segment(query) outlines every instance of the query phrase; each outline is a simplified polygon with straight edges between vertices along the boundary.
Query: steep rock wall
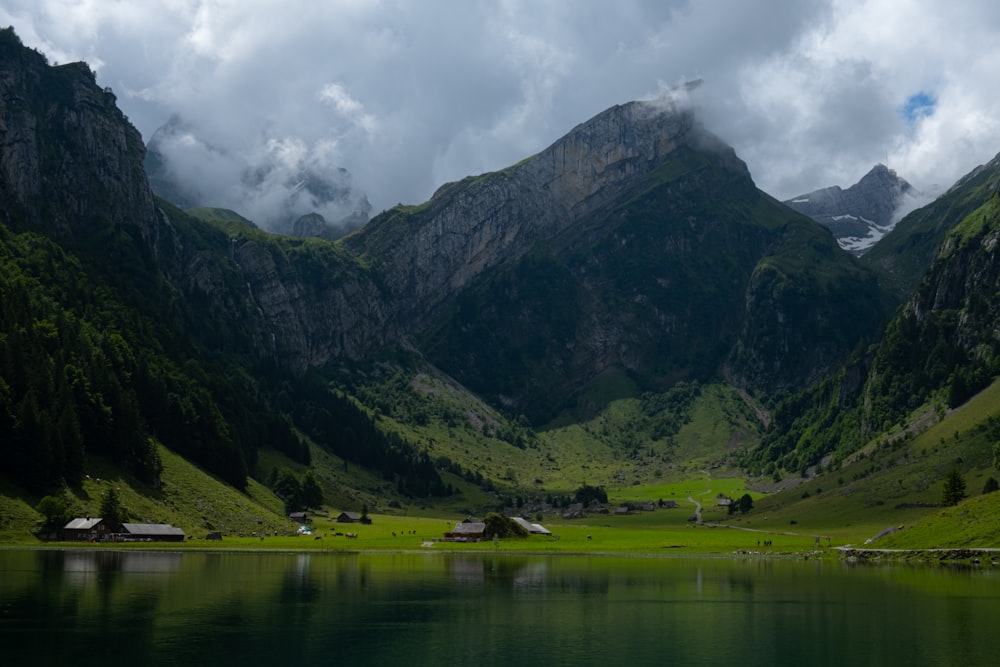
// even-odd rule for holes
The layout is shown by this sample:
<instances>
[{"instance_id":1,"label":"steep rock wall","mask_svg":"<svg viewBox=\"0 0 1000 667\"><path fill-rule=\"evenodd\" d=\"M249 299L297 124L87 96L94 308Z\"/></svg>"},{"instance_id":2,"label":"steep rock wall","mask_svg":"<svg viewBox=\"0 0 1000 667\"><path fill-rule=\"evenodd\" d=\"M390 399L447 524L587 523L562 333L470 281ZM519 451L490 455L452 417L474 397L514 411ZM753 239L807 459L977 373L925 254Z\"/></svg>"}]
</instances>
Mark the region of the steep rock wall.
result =
<instances>
[{"instance_id":1,"label":"steep rock wall","mask_svg":"<svg viewBox=\"0 0 1000 667\"><path fill-rule=\"evenodd\" d=\"M92 70L82 62L50 68L42 55L24 48L9 28L0 34L0 175L0 212L10 221L45 227L63 237L85 235L101 222L136 227L143 238L154 241L156 221L153 199L141 164L145 148L140 135L117 108L114 93L97 87Z\"/></svg>"}]
</instances>

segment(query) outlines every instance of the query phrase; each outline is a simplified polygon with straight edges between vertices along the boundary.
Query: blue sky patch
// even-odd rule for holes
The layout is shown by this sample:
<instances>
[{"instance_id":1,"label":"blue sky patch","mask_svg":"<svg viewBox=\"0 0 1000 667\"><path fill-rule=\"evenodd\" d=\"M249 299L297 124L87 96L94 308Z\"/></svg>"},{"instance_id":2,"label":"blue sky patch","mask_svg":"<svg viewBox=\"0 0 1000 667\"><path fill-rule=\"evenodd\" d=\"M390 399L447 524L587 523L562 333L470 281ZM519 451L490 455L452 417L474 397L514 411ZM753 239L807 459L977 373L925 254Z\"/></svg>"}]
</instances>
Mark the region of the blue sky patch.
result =
<instances>
[{"instance_id":1,"label":"blue sky patch","mask_svg":"<svg viewBox=\"0 0 1000 667\"><path fill-rule=\"evenodd\" d=\"M932 94L922 91L911 95L900 109L901 116L911 123L919 119L933 115L937 104L937 98Z\"/></svg>"}]
</instances>

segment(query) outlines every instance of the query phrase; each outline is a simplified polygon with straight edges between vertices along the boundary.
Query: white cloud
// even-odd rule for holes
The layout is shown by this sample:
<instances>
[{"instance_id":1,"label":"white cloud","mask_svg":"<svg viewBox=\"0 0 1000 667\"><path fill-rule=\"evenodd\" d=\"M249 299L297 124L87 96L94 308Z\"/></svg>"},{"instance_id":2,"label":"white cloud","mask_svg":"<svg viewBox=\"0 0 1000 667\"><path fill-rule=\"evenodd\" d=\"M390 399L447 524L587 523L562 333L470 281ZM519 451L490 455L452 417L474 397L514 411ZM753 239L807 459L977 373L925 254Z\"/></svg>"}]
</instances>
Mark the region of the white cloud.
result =
<instances>
[{"instance_id":1,"label":"white cloud","mask_svg":"<svg viewBox=\"0 0 1000 667\"><path fill-rule=\"evenodd\" d=\"M374 116L366 112L363 104L349 95L342 85L335 83L330 83L323 86L318 93L319 99L328 104L344 119L370 133L376 130L377 121Z\"/></svg>"},{"instance_id":2,"label":"white cloud","mask_svg":"<svg viewBox=\"0 0 1000 667\"><path fill-rule=\"evenodd\" d=\"M695 97L709 126L735 147L762 188L783 198L832 184L849 185L888 155L890 165L916 185L949 184L1000 149L1000 90L991 84L1000 65L1000 5L986 0L947 4L928 0L644 0L557 2L534 0L410 2L406 0L298 2L271 0L7 0L0 10L0 23L13 24L23 41L58 61L84 59L97 69L100 84L113 86L122 107L146 138L173 113L179 113L215 151L187 149L207 187L223 188L234 171L221 156L281 156L324 169L347 167L378 210L394 203L425 200L444 180L505 166L541 149L579 123L610 105L655 94L660 86L698 77L707 82ZM923 92L936 99L933 112L908 121L899 111L913 95Z\"/></svg>"}]
</instances>

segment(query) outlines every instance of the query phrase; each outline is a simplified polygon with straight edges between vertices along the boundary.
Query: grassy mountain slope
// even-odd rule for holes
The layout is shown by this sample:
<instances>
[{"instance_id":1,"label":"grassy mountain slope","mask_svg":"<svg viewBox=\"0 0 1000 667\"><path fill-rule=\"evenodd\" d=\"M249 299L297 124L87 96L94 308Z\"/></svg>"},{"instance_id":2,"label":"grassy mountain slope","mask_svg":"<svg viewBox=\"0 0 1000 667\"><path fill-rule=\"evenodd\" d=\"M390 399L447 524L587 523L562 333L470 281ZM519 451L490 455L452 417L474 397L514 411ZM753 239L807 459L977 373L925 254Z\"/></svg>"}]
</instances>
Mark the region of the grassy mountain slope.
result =
<instances>
[{"instance_id":1,"label":"grassy mountain slope","mask_svg":"<svg viewBox=\"0 0 1000 667\"><path fill-rule=\"evenodd\" d=\"M820 473L800 484L788 478L776 484L787 489L757 500L752 523L759 526L767 516L767 529L834 536L840 542L846 536L872 538L888 527L906 526L902 532L873 542L872 547L909 547L998 546L997 529L988 523L1000 501L1000 494L991 494L977 501L988 478L999 476L994 466L994 448L1000 440L1000 382L994 383L958 409L940 412L932 405L921 406L889 432L866 443L864 447L841 461L828 461ZM962 473L970 500L955 508L941 508L944 481L953 469Z\"/></svg>"},{"instance_id":2,"label":"grassy mountain slope","mask_svg":"<svg viewBox=\"0 0 1000 667\"><path fill-rule=\"evenodd\" d=\"M202 538L207 531L219 530L230 535L258 533L288 533L290 524L282 518L282 502L258 481L250 480L242 492L162 446L158 452L162 467L159 484L154 487L123 471L120 465L104 457L88 456L86 467L87 473L80 483L64 490L61 494L68 502L70 516L99 516L102 496L111 488L115 489L127 516L133 521L171 524L181 528L189 535ZM0 541L24 542L43 517L32 509L31 503L20 499L34 497L22 490L9 485L0 496L0 508L7 517L17 517L0 529Z\"/></svg>"}]
</instances>

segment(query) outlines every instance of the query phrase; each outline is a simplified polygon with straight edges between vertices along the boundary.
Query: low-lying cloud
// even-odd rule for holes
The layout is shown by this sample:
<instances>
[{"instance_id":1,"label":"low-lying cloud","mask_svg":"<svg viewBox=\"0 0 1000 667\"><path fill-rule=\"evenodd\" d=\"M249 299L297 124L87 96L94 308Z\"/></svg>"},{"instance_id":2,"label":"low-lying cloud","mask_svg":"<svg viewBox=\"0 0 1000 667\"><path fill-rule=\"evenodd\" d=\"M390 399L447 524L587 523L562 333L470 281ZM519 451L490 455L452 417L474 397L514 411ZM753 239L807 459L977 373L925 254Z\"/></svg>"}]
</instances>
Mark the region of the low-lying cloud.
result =
<instances>
[{"instance_id":1,"label":"low-lying cloud","mask_svg":"<svg viewBox=\"0 0 1000 667\"><path fill-rule=\"evenodd\" d=\"M310 144L296 136L266 137L241 149L217 145L199 135L199 129L176 116L155 132L150 142L147 170L155 190L182 207L205 206L233 209L266 229L288 232L297 218L308 213L319 213L333 227L342 233L367 222L371 207L363 191L356 187L349 172L338 166L336 146L321 141Z\"/></svg>"}]
</instances>

